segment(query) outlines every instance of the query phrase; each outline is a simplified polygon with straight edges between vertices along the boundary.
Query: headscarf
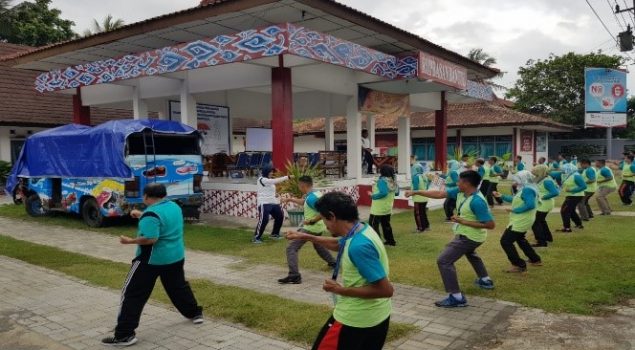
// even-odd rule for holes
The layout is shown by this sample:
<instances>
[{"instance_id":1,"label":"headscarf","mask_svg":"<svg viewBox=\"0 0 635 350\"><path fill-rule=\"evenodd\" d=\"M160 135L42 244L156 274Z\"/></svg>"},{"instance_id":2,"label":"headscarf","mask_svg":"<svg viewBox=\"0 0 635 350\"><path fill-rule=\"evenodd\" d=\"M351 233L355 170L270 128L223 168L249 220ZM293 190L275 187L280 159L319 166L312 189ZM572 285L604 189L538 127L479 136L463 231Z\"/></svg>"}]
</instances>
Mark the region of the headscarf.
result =
<instances>
[{"instance_id":1,"label":"headscarf","mask_svg":"<svg viewBox=\"0 0 635 350\"><path fill-rule=\"evenodd\" d=\"M448 164L448 167L449 171L458 171L460 168L460 164L458 161L454 160L450 160Z\"/></svg>"},{"instance_id":2,"label":"headscarf","mask_svg":"<svg viewBox=\"0 0 635 350\"><path fill-rule=\"evenodd\" d=\"M538 182L542 181L544 179L548 176L549 172L549 167L543 164L542 164L540 165L536 165L531 171L531 173L536 177L535 181Z\"/></svg>"},{"instance_id":3,"label":"headscarf","mask_svg":"<svg viewBox=\"0 0 635 350\"><path fill-rule=\"evenodd\" d=\"M537 189L534 182L535 178L533 174L529 171L525 170L522 170L517 173L512 175L511 179L512 179L513 183L517 185L518 190L521 190L523 188L528 187L532 188Z\"/></svg>"},{"instance_id":4,"label":"headscarf","mask_svg":"<svg viewBox=\"0 0 635 350\"><path fill-rule=\"evenodd\" d=\"M576 173L578 169L577 168L576 166L570 163L567 163L562 166L562 181L566 181L570 176Z\"/></svg>"},{"instance_id":5,"label":"headscarf","mask_svg":"<svg viewBox=\"0 0 635 350\"><path fill-rule=\"evenodd\" d=\"M418 175L423 174L425 171L424 167L421 163L417 162L411 167L411 173L412 177L414 177Z\"/></svg>"},{"instance_id":6,"label":"headscarf","mask_svg":"<svg viewBox=\"0 0 635 350\"><path fill-rule=\"evenodd\" d=\"M430 172L430 168L427 162L422 162L420 163L423 169L423 172L421 173L425 173L423 174Z\"/></svg>"},{"instance_id":7,"label":"headscarf","mask_svg":"<svg viewBox=\"0 0 635 350\"><path fill-rule=\"evenodd\" d=\"M269 165L265 165L261 170L261 176L265 178L268 178L270 174L274 171L274 169L272 165L268 164Z\"/></svg>"}]
</instances>

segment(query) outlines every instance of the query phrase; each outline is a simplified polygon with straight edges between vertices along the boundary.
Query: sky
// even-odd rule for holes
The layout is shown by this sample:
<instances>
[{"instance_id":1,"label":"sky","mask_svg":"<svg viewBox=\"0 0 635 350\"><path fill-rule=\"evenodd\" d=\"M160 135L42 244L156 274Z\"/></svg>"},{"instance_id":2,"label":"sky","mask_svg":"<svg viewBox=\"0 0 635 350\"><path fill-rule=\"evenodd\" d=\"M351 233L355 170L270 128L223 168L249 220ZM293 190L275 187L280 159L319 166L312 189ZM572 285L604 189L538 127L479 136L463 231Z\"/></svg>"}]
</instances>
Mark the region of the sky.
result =
<instances>
[{"instance_id":1,"label":"sky","mask_svg":"<svg viewBox=\"0 0 635 350\"><path fill-rule=\"evenodd\" d=\"M614 38L629 22L633 27L634 15L626 13L615 17L611 9L617 1L624 9L627 0L588 0L613 35L606 31L585 0L371 0L339 0L341 2L422 37L444 47L465 55L473 48L481 48L499 61L497 67L507 74L497 82L503 86L512 87L517 78L518 68L526 64L529 59L547 58L550 53L561 54L569 52L586 53L600 49L607 54L620 54ZM109 13L130 23L198 5L199 0L52 0L52 6L60 9L64 18L72 20L76 23L75 30L80 33L89 28L93 18L101 19ZM635 86L635 74L629 74L628 86ZM629 65L629 69L635 71L635 65ZM629 54L635 59L635 51Z\"/></svg>"}]
</instances>

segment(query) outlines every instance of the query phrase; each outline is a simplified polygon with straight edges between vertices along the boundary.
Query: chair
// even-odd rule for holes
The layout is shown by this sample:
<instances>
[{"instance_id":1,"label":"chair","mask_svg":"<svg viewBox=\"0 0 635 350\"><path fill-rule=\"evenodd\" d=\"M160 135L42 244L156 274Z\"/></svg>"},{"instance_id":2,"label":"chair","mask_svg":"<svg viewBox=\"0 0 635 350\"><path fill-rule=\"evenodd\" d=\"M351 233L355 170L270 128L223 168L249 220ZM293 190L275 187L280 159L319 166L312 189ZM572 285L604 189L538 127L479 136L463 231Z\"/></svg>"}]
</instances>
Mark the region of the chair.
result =
<instances>
[{"instance_id":1,"label":"chair","mask_svg":"<svg viewBox=\"0 0 635 350\"><path fill-rule=\"evenodd\" d=\"M229 176L229 172L236 171L241 171L239 172L248 171L251 159L251 158L250 154L243 152L242 152L237 155L235 164L227 166L228 174Z\"/></svg>"},{"instance_id":2,"label":"chair","mask_svg":"<svg viewBox=\"0 0 635 350\"><path fill-rule=\"evenodd\" d=\"M320 154L318 153L309 153L309 157L308 155L309 160L309 164L313 167L315 167L319 165L320 163Z\"/></svg>"},{"instance_id":3,"label":"chair","mask_svg":"<svg viewBox=\"0 0 635 350\"><path fill-rule=\"evenodd\" d=\"M344 171L345 165L344 161L345 155L341 153L333 151L323 151L319 153L319 165L322 170L325 176L337 177L341 178L344 177Z\"/></svg>"},{"instance_id":4,"label":"chair","mask_svg":"<svg viewBox=\"0 0 635 350\"><path fill-rule=\"evenodd\" d=\"M254 171L258 171L261 169L262 163L263 153L252 153L250 159L248 169L247 169L250 176L253 176L254 172Z\"/></svg>"},{"instance_id":5,"label":"chair","mask_svg":"<svg viewBox=\"0 0 635 350\"><path fill-rule=\"evenodd\" d=\"M206 157L207 162L206 169L209 173L209 177L223 177L228 170L228 167L232 162L231 158L227 154L223 153L216 153L210 157Z\"/></svg>"}]
</instances>

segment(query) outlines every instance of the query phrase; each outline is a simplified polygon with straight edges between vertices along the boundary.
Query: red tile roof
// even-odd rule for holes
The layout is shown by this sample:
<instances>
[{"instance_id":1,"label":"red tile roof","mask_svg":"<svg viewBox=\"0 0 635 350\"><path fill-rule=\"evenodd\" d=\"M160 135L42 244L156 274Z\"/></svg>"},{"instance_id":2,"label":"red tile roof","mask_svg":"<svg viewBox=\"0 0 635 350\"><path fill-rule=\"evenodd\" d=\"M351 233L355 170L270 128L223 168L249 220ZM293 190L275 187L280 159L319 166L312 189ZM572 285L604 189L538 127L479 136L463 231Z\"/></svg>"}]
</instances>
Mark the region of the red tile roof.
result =
<instances>
[{"instance_id":1,"label":"red tile roof","mask_svg":"<svg viewBox=\"0 0 635 350\"><path fill-rule=\"evenodd\" d=\"M72 123L72 96L54 93L39 94L34 88L34 82L38 72L11 68L6 64L0 62L0 125L23 126L41 126L46 127ZM124 110L97 108L91 107L91 120L93 124L98 124L108 120L130 118L133 112ZM11 54L28 51L31 47L5 43L0 43L0 55Z\"/></svg>"},{"instance_id":2,"label":"red tile roof","mask_svg":"<svg viewBox=\"0 0 635 350\"><path fill-rule=\"evenodd\" d=\"M490 103L456 104L449 106L448 115L448 128L470 128L512 126L545 126L566 131L573 130L571 126L555 122L547 118L520 112L496 102ZM325 122L324 118L295 122L294 129L295 134L305 134L322 133L325 129ZM435 128L435 112L418 112L411 115L411 128L422 130ZM376 118L376 131L392 131L397 130L398 122L398 117L380 116ZM346 132L346 117L337 117L334 121L334 128L336 132Z\"/></svg>"}]
</instances>

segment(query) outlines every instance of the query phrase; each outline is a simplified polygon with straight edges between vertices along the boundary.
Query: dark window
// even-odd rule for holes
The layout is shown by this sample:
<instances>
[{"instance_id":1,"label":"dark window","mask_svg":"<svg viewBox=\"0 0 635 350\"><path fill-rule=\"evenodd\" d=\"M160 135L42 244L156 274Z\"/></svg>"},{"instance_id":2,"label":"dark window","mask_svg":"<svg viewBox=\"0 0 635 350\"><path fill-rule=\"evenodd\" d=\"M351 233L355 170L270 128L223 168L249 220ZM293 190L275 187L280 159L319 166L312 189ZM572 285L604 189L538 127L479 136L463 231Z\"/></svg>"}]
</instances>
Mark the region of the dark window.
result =
<instances>
[{"instance_id":1,"label":"dark window","mask_svg":"<svg viewBox=\"0 0 635 350\"><path fill-rule=\"evenodd\" d=\"M195 155L200 154L200 149L199 138L197 134L191 135L178 135L156 134L155 132L154 136L155 154L168 155ZM144 149L144 138L142 133L134 133L129 136L127 142L127 154L132 155L141 155L146 153L146 149ZM151 134L147 133L146 136L147 154L153 154Z\"/></svg>"}]
</instances>

